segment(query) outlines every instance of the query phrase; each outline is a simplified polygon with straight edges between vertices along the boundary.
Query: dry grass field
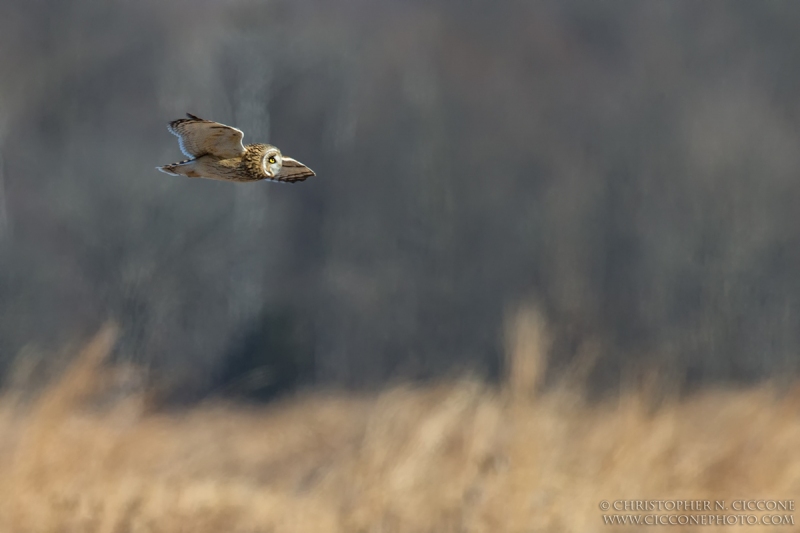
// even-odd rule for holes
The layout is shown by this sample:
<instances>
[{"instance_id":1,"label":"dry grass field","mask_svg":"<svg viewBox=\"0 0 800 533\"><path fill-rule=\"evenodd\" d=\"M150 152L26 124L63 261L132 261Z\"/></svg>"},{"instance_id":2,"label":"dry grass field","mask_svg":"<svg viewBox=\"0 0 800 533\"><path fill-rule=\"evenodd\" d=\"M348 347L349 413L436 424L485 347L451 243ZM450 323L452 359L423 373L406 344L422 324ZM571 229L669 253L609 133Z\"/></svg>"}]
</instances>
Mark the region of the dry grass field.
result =
<instances>
[{"instance_id":1,"label":"dry grass field","mask_svg":"<svg viewBox=\"0 0 800 533\"><path fill-rule=\"evenodd\" d=\"M746 390L708 392L654 407L647 394L637 390L607 403L589 404L567 386L535 392L540 373L543 333L535 321L521 321L509 337L513 372L506 386L497 389L470 379L423 387L399 386L378 394L309 393L258 408L214 402L174 413L149 408L144 398L134 394L114 402L92 401L110 378L102 363L113 341L113 330L106 329L90 342L68 372L33 401L20 399L12 388L0 402L0 533L118 533L403 532L456 533L638 531L677 528L604 525L599 501L623 499L800 499L800 389L779 394L767 386ZM755 526L679 526L679 531L794 530L798 527Z\"/></svg>"}]
</instances>

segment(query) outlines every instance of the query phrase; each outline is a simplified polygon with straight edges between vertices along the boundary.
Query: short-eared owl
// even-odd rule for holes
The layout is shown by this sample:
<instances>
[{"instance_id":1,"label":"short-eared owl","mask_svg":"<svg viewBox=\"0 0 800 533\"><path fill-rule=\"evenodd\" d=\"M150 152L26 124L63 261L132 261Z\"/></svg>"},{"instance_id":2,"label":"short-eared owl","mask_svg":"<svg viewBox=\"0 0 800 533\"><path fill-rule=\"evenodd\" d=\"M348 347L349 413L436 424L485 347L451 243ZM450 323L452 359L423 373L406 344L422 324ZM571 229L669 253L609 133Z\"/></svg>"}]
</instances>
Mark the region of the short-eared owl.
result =
<instances>
[{"instance_id":1,"label":"short-eared owl","mask_svg":"<svg viewBox=\"0 0 800 533\"><path fill-rule=\"evenodd\" d=\"M169 123L168 130L179 138L180 150L191 159L158 167L159 170L168 174L228 181L245 182L264 180L271 180L285 182L300 182L315 174L312 170L296 160L282 155L276 147L265 144L242 145L243 132L235 128L201 118L187 113L188 118L176 120Z\"/></svg>"}]
</instances>

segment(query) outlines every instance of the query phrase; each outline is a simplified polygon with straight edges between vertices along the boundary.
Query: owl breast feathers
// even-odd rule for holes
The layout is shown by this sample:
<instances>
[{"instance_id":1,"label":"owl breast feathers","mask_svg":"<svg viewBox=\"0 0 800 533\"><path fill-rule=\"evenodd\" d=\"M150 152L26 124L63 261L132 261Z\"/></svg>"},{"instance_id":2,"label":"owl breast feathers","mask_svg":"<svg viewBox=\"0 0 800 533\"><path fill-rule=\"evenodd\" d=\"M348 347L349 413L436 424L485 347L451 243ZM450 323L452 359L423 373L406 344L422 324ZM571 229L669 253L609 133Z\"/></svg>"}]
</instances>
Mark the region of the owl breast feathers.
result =
<instances>
[{"instance_id":1,"label":"owl breast feathers","mask_svg":"<svg viewBox=\"0 0 800 533\"><path fill-rule=\"evenodd\" d=\"M257 144L243 145L243 132L235 128L187 114L188 118L172 121L168 126L168 130L178 137L180 149L190 159L156 168L170 175L205 178L225 181L244 182L267 180L292 183L302 181L315 174L311 169L294 159L282 155L276 147L266 144Z\"/></svg>"}]
</instances>

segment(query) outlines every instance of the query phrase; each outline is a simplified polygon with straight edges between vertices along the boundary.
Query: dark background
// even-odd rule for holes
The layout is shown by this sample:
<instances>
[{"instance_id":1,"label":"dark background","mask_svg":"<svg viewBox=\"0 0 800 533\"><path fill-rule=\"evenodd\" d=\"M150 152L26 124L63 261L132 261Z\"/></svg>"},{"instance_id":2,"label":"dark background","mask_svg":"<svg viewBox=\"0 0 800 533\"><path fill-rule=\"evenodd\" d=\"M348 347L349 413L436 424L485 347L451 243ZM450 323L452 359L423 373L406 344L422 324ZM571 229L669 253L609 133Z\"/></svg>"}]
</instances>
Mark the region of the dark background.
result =
<instances>
[{"instance_id":1,"label":"dark background","mask_svg":"<svg viewBox=\"0 0 800 533\"><path fill-rule=\"evenodd\" d=\"M0 373L8 374L17 357L56 358L63 348L112 319L123 329L115 358L141 364L176 398L194 398L221 391L265 397L294 385L376 387L397 379L426 379L470 371L493 379L503 374L504 326L520 304L535 305L548 320L554 373L591 347L596 356L593 383L612 389L627 366L644 364L663 369L680 384L699 385L793 376L798 369L800 340L800 3L788 1L382 1L356 0L192 1L1 0L0 5ZM298 185L224 183L168 177L154 167L184 158L164 125L187 111L243 129L246 142L269 142L313 168L319 176Z\"/></svg>"}]
</instances>

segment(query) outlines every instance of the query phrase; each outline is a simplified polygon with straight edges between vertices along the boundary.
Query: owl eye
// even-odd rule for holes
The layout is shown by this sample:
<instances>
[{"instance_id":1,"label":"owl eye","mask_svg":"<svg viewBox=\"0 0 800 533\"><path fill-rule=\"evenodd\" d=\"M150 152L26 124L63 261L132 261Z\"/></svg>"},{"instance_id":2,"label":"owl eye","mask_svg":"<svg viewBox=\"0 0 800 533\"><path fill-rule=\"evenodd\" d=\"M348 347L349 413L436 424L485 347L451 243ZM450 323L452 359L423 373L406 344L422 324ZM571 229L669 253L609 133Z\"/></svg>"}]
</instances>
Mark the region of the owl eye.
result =
<instances>
[{"instance_id":1,"label":"owl eye","mask_svg":"<svg viewBox=\"0 0 800 533\"><path fill-rule=\"evenodd\" d=\"M276 161L275 157L270 157L268 160L269 163L272 164L276 163Z\"/></svg>"}]
</instances>

